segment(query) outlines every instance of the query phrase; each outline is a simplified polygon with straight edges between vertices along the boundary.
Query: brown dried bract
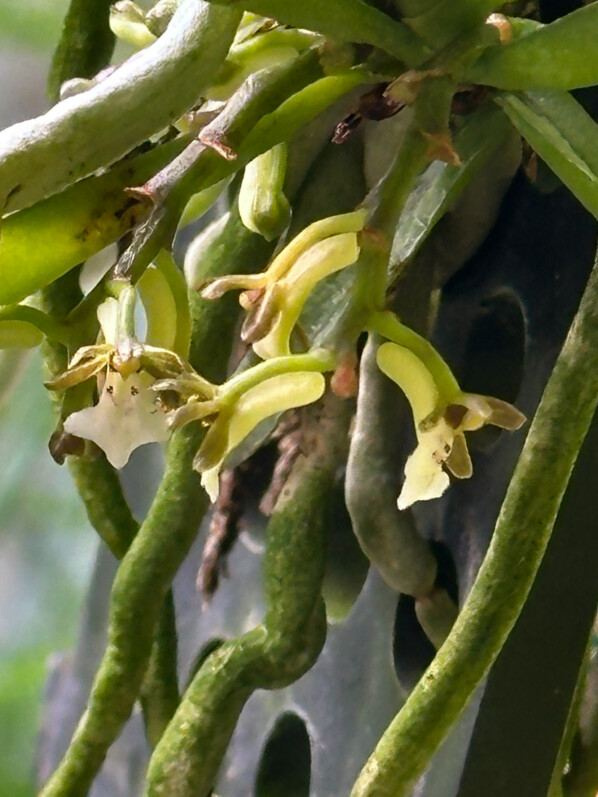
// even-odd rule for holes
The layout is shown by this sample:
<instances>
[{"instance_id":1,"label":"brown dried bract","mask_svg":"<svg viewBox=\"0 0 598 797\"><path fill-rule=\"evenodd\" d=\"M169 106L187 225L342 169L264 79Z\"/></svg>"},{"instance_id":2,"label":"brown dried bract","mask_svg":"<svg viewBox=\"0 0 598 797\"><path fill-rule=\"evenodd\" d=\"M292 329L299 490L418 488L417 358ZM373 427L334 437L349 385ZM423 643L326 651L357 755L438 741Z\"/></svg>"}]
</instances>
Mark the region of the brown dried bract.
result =
<instances>
[{"instance_id":1,"label":"brown dried bract","mask_svg":"<svg viewBox=\"0 0 598 797\"><path fill-rule=\"evenodd\" d=\"M351 113L336 126L332 139L333 143L342 144L360 124L363 119L379 121L392 117L404 107L404 103L397 101L386 94L388 83L379 83L360 97L357 110Z\"/></svg>"},{"instance_id":2,"label":"brown dried bract","mask_svg":"<svg viewBox=\"0 0 598 797\"><path fill-rule=\"evenodd\" d=\"M222 157L229 162L236 160L238 156L235 150L226 140L225 136L218 136L207 132L207 127L200 133L198 139L202 144L214 150Z\"/></svg>"},{"instance_id":3,"label":"brown dried bract","mask_svg":"<svg viewBox=\"0 0 598 797\"><path fill-rule=\"evenodd\" d=\"M201 594L204 601L209 602L218 588L220 577L227 574L226 557L232 548L238 536L239 530L239 521L243 512L242 490L239 489L239 475L237 470L229 469L223 471L220 477L220 492L213 512L208 535L203 550L197 580L197 587Z\"/></svg>"}]
</instances>

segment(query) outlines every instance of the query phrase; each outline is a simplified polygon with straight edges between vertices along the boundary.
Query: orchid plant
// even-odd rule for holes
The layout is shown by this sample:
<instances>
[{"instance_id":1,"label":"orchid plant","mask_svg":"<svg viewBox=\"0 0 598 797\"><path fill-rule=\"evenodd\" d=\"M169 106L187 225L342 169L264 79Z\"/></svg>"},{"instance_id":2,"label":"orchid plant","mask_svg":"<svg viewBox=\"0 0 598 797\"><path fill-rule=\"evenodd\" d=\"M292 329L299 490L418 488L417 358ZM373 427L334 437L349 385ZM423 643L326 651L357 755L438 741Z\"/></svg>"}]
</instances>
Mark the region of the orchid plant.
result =
<instances>
[{"instance_id":1,"label":"orchid plant","mask_svg":"<svg viewBox=\"0 0 598 797\"><path fill-rule=\"evenodd\" d=\"M477 478L465 435L489 424L515 433L527 419L506 397L481 395L449 367L443 341L434 336L434 311L447 278L416 271L442 225L483 179L493 184L489 209L464 247L459 265L479 246L492 226L500 200L520 164L532 180L547 166L595 218L598 214L598 126L569 91L598 85L598 3L587 3L546 25L540 2L500 4L491 0L333 0L160 0L150 9L130 1L72 0L51 72L50 91L56 104L45 114L0 132L0 195L3 213L0 243L0 348L41 346L58 417L51 449L60 462L67 456L96 529L122 561L115 584L108 644L85 713L60 764L41 790L43 797L86 795L107 753L140 696L152 749L146 794L210 795L236 721L253 690L292 683L314 663L322 646L320 553L331 486L347 468L347 501L357 539L391 588L413 597L417 622L437 652L430 669L386 732L356 781L351 795L408 794L492 664L525 602L598 397L586 376L598 355L595 275L591 278L566 345L545 391L500 514L493 544L467 601L461 607L439 581L440 564L432 547L415 526L411 506L441 499L454 479ZM266 446L283 415L298 409L300 443L274 472L266 568L266 614L255 629L222 644L203 661L182 695L176 682L176 654L155 631L172 582L211 503L226 514L219 481ZM397 408L406 397L412 416L405 435L417 444L394 461L395 504L363 514L355 488L368 461L376 469L377 419L369 416L370 378L395 384ZM134 524L115 477L135 449L150 443L167 443L167 465L152 507L133 540L113 542L113 507ZM118 253L88 291L80 279L85 263L117 242ZM193 239L183 267L171 256L180 228ZM563 791L571 739L564 734L555 796ZM110 63L116 37L135 51L123 63ZM501 580L515 560L519 580L501 600ZM541 465L552 444L561 464L548 474ZM364 338L374 353L375 373L365 378ZM358 172L356 193L341 183ZM239 290L240 312L227 293ZM420 321L405 321L415 307Z\"/></svg>"}]
</instances>

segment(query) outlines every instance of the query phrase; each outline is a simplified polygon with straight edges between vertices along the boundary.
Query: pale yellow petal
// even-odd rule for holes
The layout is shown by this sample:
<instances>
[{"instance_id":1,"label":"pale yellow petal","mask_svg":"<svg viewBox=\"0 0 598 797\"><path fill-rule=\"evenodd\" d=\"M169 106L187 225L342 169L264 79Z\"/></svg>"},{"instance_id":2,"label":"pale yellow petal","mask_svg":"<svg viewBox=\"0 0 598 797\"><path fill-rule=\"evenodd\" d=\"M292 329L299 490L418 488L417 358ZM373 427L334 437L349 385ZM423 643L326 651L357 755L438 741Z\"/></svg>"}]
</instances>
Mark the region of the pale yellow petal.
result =
<instances>
[{"instance_id":1,"label":"pale yellow petal","mask_svg":"<svg viewBox=\"0 0 598 797\"><path fill-rule=\"evenodd\" d=\"M443 469L442 463L437 461L429 447L420 443L408 459L405 468L405 480L397 502L399 510L403 510L419 501L430 500L440 497L450 485L449 477Z\"/></svg>"},{"instance_id":2,"label":"pale yellow petal","mask_svg":"<svg viewBox=\"0 0 598 797\"><path fill-rule=\"evenodd\" d=\"M237 402L230 424L228 448L229 452L234 448L262 421L271 416L292 408L300 407L315 402L323 395L325 388L325 380L322 374L315 372L299 372L275 376L248 390Z\"/></svg>"},{"instance_id":3,"label":"pale yellow petal","mask_svg":"<svg viewBox=\"0 0 598 797\"><path fill-rule=\"evenodd\" d=\"M108 298L103 303L98 306L97 315L104 337L106 343L112 346L116 346L118 342L118 301L114 298Z\"/></svg>"},{"instance_id":4,"label":"pale yellow petal","mask_svg":"<svg viewBox=\"0 0 598 797\"><path fill-rule=\"evenodd\" d=\"M201 479L201 484L206 491L212 503L213 503L217 500L219 492L219 480L221 465L219 465L203 472Z\"/></svg>"},{"instance_id":5,"label":"pale yellow petal","mask_svg":"<svg viewBox=\"0 0 598 797\"><path fill-rule=\"evenodd\" d=\"M104 450L109 461L116 468L123 468L134 449L147 443L164 441L168 439L169 433L165 415L157 406L155 394L148 388L153 380L146 374L133 373L125 380L118 372L108 371L99 401L96 405L71 414L65 421L64 428L69 433L93 441Z\"/></svg>"},{"instance_id":6,"label":"pale yellow petal","mask_svg":"<svg viewBox=\"0 0 598 797\"><path fill-rule=\"evenodd\" d=\"M408 349L388 341L380 346L377 353L377 363L382 372L395 382L405 394L411 406L416 426L433 412L436 408L439 396L435 382L430 372L419 358Z\"/></svg>"}]
</instances>

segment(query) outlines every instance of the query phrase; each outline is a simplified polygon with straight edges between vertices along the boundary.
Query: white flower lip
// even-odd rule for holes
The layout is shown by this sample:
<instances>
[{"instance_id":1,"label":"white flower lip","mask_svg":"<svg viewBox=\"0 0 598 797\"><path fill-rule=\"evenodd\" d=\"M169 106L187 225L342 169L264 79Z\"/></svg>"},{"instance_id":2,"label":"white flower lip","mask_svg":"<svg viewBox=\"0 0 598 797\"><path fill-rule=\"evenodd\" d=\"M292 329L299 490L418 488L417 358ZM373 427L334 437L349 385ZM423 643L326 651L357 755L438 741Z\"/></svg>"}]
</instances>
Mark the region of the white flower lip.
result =
<instances>
[{"instance_id":1,"label":"white flower lip","mask_svg":"<svg viewBox=\"0 0 598 797\"><path fill-rule=\"evenodd\" d=\"M464 433L477 430L488 424L515 431L525 422L525 416L509 403L495 398L458 391L448 399L440 394L432 375L420 358L407 348L392 342L385 342L378 348L377 359L379 368L402 389L411 405L417 438L417 446L407 460L404 471L405 478L397 503L401 511L415 503L440 497L450 485L448 471L457 478L464 479L471 477L473 470Z\"/></svg>"},{"instance_id":2,"label":"white flower lip","mask_svg":"<svg viewBox=\"0 0 598 797\"><path fill-rule=\"evenodd\" d=\"M116 468L120 469L127 463L133 450L140 446L149 443L166 441L170 435L165 414L158 406L156 395L150 388L154 380L149 374L142 372L130 374L125 380L117 371L108 370L98 404L73 413L65 420L64 427L68 433L90 440L98 445L104 451L109 462Z\"/></svg>"},{"instance_id":3,"label":"white flower lip","mask_svg":"<svg viewBox=\"0 0 598 797\"><path fill-rule=\"evenodd\" d=\"M119 328L119 302L111 297L98 306L97 313L105 342L79 349L72 358L66 371L47 385L53 389L64 390L97 376L100 393L98 403L70 414L63 423L66 433L92 441L102 449L113 466L120 469L127 463L134 449L147 443L167 441L170 432L165 411L154 389L158 376L171 376L183 372L187 367L179 356L168 350L143 344L130 334L124 334Z\"/></svg>"}]
</instances>

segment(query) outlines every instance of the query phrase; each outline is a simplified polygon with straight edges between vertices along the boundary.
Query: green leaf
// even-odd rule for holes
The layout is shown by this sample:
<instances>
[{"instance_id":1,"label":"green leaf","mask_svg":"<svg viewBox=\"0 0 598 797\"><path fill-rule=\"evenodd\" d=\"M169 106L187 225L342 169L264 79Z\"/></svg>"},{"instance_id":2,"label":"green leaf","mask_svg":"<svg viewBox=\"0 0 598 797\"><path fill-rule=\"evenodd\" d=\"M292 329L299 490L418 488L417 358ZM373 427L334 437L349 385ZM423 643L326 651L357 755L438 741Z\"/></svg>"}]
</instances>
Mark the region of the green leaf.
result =
<instances>
[{"instance_id":1,"label":"green leaf","mask_svg":"<svg viewBox=\"0 0 598 797\"><path fill-rule=\"evenodd\" d=\"M305 28L322 33L338 41L345 42L366 43L379 47L410 66L417 66L427 59L430 53L416 35L407 27L362 0L334 0L334 2L322 2L322 0L285 0L213 0L214 3L246 9L267 17L272 17L285 24L300 28Z\"/></svg>"},{"instance_id":2,"label":"green leaf","mask_svg":"<svg viewBox=\"0 0 598 797\"><path fill-rule=\"evenodd\" d=\"M112 0L72 0L64 22L61 38L54 54L48 82L48 91L52 99L58 99L61 83L75 77L82 78L90 78L110 63L114 46L115 38L109 27L109 10Z\"/></svg>"},{"instance_id":3,"label":"green leaf","mask_svg":"<svg viewBox=\"0 0 598 797\"><path fill-rule=\"evenodd\" d=\"M461 166L435 161L426 169L406 203L395 234L391 256L391 279L395 278L404 266L420 248L442 216L450 209L473 178L496 152L504 148L513 133L506 117L489 106L483 106L466 120L454 138L454 146L461 160Z\"/></svg>"},{"instance_id":4,"label":"green leaf","mask_svg":"<svg viewBox=\"0 0 598 797\"><path fill-rule=\"evenodd\" d=\"M507 45L501 45L488 49L469 70L464 78L468 81L510 90L555 89L564 91L598 84L598 59L596 55L596 43L598 35L598 3L594 2L575 11L548 25L537 29Z\"/></svg>"},{"instance_id":5,"label":"green leaf","mask_svg":"<svg viewBox=\"0 0 598 797\"><path fill-rule=\"evenodd\" d=\"M0 305L16 303L61 276L72 268L124 234L140 216L140 205L124 192L124 186L138 184L152 175L181 150L188 139L179 139L131 160L124 161L99 178L92 177L29 208L10 215L4 219L0 228Z\"/></svg>"},{"instance_id":6,"label":"green leaf","mask_svg":"<svg viewBox=\"0 0 598 797\"><path fill-rule=\"evenodd\" d=\"M406 15L404 22L427 43L437 48L444 47L460 35L471 30L484 21L491 12L501 5L500 1L494 0L443 0L433 3L422 3L406 2L399 0L398 4Z\"/></svg>"},{"instance_id":7,"label":"green leaf","mask_svg":"<svg viewBox=\"0 0 598 797\"><path fill-rule=\"evenodd\" d=\"M516 128L538 154L577 198L594 216L598 218L598 126L577 102L568 94L545 92L528 92L519 94L501 93L496 96L495 101L509 117Z\"/></svg>"}]
</instances>

